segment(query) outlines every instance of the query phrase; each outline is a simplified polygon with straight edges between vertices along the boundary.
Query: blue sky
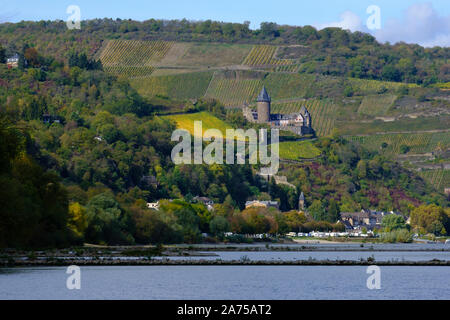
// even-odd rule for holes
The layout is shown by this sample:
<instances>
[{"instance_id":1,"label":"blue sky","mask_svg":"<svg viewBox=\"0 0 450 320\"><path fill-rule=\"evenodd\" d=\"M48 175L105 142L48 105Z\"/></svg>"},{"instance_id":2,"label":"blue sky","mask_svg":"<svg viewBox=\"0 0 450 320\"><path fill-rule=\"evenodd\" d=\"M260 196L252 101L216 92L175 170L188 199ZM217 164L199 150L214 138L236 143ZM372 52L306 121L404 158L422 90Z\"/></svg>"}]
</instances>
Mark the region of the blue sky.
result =
<instances>
[{"instance_id":1,"label":"blue sky","mask_svg":"<svg viewBox=\"0 0 450 320\"><path fill-rule=\"evenodd\" d=\"M368 15L365 9L371 5L378 5L381 10L382 29L372 33L383 41L399 41L418 42L422 44L433 44L437 41L446 46L450 33L450 0L430 0L426 1L404 0L282 0L182 0L138 0L116 1L92 0L30 0L10 1L0 0L0 20L14 22L25 20L42 20L67 19L66 8L70 5L78 5L81 10L82 19L103 18L130 18L138 20L145 20L150 18L204 20L208 19L231 22L239 22L250 21L252 28L257 28L262 21L269 21L281 24L298 25L312 25L318 27L333 25L347 27L354 30L368 31L365 26ZM413 31L420 34L414 36Z\"/></svg>"}]
</instances>

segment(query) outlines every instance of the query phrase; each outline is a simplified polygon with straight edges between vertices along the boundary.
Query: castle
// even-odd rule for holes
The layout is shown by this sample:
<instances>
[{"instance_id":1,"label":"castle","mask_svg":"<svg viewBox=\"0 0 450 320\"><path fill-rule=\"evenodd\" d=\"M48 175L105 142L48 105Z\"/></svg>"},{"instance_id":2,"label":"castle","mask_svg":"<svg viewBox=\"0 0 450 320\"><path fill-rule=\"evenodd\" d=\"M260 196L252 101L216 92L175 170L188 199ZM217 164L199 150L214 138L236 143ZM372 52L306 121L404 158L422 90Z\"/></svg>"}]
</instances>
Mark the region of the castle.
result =
<instances>
[{"instance_id":1,"label":"castle","mask_svg":"<svg viewBox=\"0 0 450 320\"><path fill-rule=\"evenodd\" d=\"M244 107L243 114L248 121L258 123L267 123L272 127L277 129L290 131L299 135L314 134L312 127L311 115L303 105L300 111L301 112L289 114L270 114L271 99L264 86L257 98L257 111L254 111L248 107Z\"/></svg>"}]
</instances>

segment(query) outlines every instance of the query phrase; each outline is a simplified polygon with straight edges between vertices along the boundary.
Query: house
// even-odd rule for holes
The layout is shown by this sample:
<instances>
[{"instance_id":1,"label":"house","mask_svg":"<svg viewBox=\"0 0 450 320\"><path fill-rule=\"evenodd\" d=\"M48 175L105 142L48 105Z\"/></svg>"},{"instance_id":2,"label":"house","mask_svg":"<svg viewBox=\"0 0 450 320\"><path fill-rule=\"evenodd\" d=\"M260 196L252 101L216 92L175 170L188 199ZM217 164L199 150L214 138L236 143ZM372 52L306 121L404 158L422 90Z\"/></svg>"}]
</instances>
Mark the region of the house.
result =
<instances>
[{"instance_id":1,"label":"house","mask_svg":"<svg viewBox=\"0 0 450 320\"><path fill-rule=\"evenodd\" d=\"M7 66L9 69L13 68L17 68L19 64L19 56L16 52L16 54L9 58L7 58Z\"/></svg>"},{"instance_id":2,"label":"house","mask_svg":"<svg viewBox=\"0 0 450 320\"><path fill-rule=\"evenodd\" d=\"M260 207L264 208L273 207L277 209L279 208L278 202L276 201L267 201L253 200L251 201L246 201L245 206L246 210L248 208Z\"/></svg>"},{"instance_id":3,"label":"house","mask_svg":"<svg viewBox=\"0 0 450 320\"><path fill-rule=\"evenodd\" d=\"M202 203L206 206L209 211L211 211L215 208L213 208L214 203L210 198L206 197L201 197L197 196L192 199L196 202L201 203Z\"/></svg>"},{"instance_id":4,"label":"house","mask_svg":"<svg viewBox=\"0 0 450 320\"><path fill-rule=\"evenodd\" d=\"M353 227L351 223L347 220L339 220L338 223L342 223L344 226L346 231L350 231L353 230Z\"/></svg>"},{"instance_id":5,"label":"house","mask_svg":"<svg viewBox=\"0 0 450 320\"><path fill-rule=\"evenodd\" d=\"M345 225L346 229L350 229L350 225L352 229L357 229L362 230L360 229L365 228L368 230L378 229L381 228L382 221L384 216L392 214L399 214L392 211L391 212L387 212L371 210L364 210L364 209L359 212L343 212L339 215L341 215L341 222Z\"/></svg>"},{"instance_id":6,"label":"house","mask_svg":"<svg viewBox=\"0 0 450 320\"><path fill-rule=\"evenodd\" d=\"M43 114L42 119L42 120L45 124L60 123L61 123L61 121L60 117L48 114Z\"/></svg>"},{"instance_id":7,"label":"house","mask_svg":"<svg viewBox=\"0 0 450 320\"><path fill-rule=\"evenodd\" d=\"M157 210L159 210L159 201L152 203L147 203L147 208Z\"/></svg>"},{"instance_id":8,"label":"house","mask_svg":"<svg viewBox=\"0 0 450 320\"><path fill-rule=\"evenodd\" d=\"M371 215L370 211L362 210L359 212L342 212L341 215L341 220L345 225L345 221L346 222L351 225L353 229L361 229L365 227L367 229L376 224L376 217Z\"/></svg>"},{"instance_id":9,"label":"house","mask_svg":"<svg viewBox=\"0 0 450 320\"><path fill-rule=\"evenodd\" d=\"M156 188L158 185L158 183L156 177L152 175L147 175L149 176L143 176L140 180L141 183L144 187L151 186Z\"/></svg>"},{"instance_id":10,"label":"house","mask_svg":"<svg viewBox=\"0 0 450 320\"><path fill-rule=\"evenodd\" d=\"M214 203L210 198L206 197L201 197L197 196L193 198L194 201L203 203L206 206L215 204Z\"/></svg>"}]
</instances>

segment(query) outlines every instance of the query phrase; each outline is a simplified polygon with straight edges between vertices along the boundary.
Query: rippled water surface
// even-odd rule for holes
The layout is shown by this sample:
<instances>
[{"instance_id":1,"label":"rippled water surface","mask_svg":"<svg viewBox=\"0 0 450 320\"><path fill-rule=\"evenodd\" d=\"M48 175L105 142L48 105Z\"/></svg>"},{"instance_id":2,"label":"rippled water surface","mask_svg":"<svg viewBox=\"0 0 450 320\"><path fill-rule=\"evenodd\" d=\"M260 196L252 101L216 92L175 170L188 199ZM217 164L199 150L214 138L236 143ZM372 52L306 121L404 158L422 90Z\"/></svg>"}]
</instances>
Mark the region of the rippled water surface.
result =
<instances>
[{"instance_id":1,"label":"rippled water surface","mask_svg":"<svg viewBox=\"0 0 450 320\"><path fill-rule=\"evenodd\" d=\"M14 268L0 268L0 299L450 299L450 267L431 267L387 266L381 267L381 290L367 290L366 281L369 276L364 266L87 266L81 268L81 290L67 290L66 285L67 276L65 267Z\"/></svg>"}]
</instances>

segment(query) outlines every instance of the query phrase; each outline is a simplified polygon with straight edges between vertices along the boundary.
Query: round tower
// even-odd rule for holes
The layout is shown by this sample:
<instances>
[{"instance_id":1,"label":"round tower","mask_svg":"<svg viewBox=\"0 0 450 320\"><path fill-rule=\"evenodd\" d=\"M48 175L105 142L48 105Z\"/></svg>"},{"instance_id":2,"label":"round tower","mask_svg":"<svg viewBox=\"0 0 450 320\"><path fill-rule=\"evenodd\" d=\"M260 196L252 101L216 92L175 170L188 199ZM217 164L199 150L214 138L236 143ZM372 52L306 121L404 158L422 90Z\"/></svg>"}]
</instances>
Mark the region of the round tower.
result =
<instances>
[{"instance_id":1,"label":"round tower","mask_svg":"<svg viewBox=\"0 0 450 320\"><path fill-rule=\"evenodd\" d=\"M311 116L309 112L308 111L307 109L305 114L306 122L306 126L309 128L313 127L312 126L311 120Z\"/></svg>"},{"instance_id":2,"label":"round tower","mask_svg":"<svg viewBox=\"0 0 450 320\"><path fill-rule=\"evenodd\" d=\"M266 123L270 121L270 109L271 99L264 86L263 87L260 93L257 98L257 105L258 123Z\"/></svg>"}]
</instances>

